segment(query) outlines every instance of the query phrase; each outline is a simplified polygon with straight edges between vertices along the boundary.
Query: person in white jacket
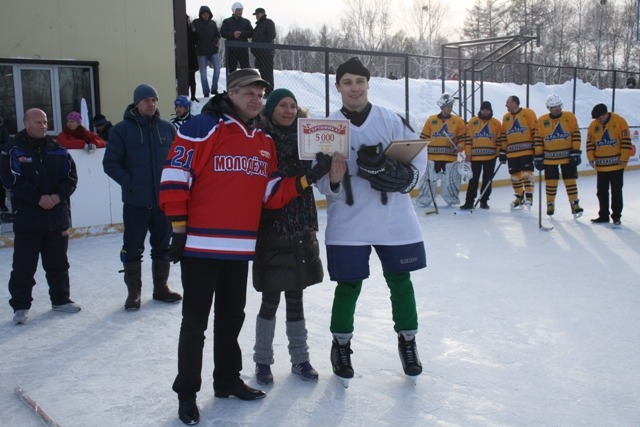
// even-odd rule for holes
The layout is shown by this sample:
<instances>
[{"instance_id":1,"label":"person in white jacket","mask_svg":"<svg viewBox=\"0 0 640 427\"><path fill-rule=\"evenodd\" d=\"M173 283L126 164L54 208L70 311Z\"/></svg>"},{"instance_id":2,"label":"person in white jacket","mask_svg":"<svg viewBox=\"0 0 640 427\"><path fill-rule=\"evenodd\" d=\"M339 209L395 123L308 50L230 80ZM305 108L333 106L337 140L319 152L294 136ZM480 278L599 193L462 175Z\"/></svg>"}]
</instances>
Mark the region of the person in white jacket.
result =
<instances>
[{"instance_id":1,"label":"person in white jacket","mask_svg":"<svg viewBox=\"0 0 640 427\"><path fill-rule=\"evenodd\" d=\"M330 174L318 181L318 188L327 198L327 221L325 241L327 250L328 270L331 280L337 282L333 304L330 329L333 335L331 358L334 373L341 378L345 387L354 375L350 357L356 304L364 279L369 277L369 258L373 247L381 261L385 279L391 294L394 328L398 335L398 347L405 374L414 377L423 372L415 341L418 323L414 291L409 272L426 267L426 255L420 226L409 193L418 181L418 171L425 170L427 159L424 153L415 158L412 164L404 164L384 155L383 151L393 140L418 140L418 136L402 117L388 109L368 103L368 93L370 73L358 58L352 58L339 66L336 73L336 87L342 98L343 107L329 116L330 119L350 119L350 157L343 177L338 172L339 168L332 166Z\"/></svg>"}]
</instances>

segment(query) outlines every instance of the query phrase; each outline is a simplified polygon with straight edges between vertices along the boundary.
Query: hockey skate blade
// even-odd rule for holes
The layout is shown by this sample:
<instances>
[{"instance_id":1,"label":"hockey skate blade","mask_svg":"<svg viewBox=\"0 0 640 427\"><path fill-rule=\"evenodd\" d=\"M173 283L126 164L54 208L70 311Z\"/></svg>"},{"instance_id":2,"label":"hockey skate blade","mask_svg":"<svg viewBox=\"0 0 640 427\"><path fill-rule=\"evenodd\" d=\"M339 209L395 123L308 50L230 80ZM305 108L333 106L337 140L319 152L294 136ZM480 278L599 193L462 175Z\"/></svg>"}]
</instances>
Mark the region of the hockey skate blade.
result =
<instances>
[{"instance_id":1,"label":"hockey skate blade","mask_svg":"<svg viewBox=\"0 0 640 427\"><path fill-rule=\"evenodd\" d=\"M542 225L541 226L540 224L539 229L543 231L548 231L546 232L553 230L554 228L553 226L549 227Z\"/></svg>"},{"instance_id":2,"label":"hockey skate blade","mask_svg":"<svg viewBox=\"0 0 640 427\"><path fill-rule=\"evenodd\" d=\"M411 383L415 386L417 386L417 382L419 375L412 376L408 375L406 375L406 376Z\"/></svg>"},{"instance_id":3,"label":"hockey skate blade","mask_svg":"<svg viewBox=\"0 0 640 427\"><path fill-rule=\"evenodd\" d=\"M346 389L350 386L349 385L350 378L345 378L335 375L336 378L345 389Z\"/></svg>"},{"instance_id":4,"label":"hockey skate blade","mask_svg":"<svg viewBox=\"0 0 640 427\"><path fill-rule=\"evenodd\" d=\"M579 213L573 214L574 221L575 220L576 220L581 217L583 213L581 212Z\"/></svg>"}]
</instances>

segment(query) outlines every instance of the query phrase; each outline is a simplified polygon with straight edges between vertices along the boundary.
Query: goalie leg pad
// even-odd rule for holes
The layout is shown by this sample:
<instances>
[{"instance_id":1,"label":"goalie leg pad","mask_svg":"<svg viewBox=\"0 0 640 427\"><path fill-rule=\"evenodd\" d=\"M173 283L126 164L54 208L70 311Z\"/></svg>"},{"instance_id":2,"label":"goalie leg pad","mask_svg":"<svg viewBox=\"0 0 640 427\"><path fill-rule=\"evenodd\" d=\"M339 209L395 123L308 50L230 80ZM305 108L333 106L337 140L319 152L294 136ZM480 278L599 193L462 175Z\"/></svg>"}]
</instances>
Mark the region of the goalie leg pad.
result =
<instances>
[{"instance_id":1,"label":"goalie leg pad","mask_svg":"<svg viewBox=\"0 0 640 427\"><path fill-rule=\"evenodd\" d=\"M461 178L462 178L456 163L448 163L442 178L442 196L447 204L450 206L460 205L459 197Z\"/></svg>"}]
</instances>

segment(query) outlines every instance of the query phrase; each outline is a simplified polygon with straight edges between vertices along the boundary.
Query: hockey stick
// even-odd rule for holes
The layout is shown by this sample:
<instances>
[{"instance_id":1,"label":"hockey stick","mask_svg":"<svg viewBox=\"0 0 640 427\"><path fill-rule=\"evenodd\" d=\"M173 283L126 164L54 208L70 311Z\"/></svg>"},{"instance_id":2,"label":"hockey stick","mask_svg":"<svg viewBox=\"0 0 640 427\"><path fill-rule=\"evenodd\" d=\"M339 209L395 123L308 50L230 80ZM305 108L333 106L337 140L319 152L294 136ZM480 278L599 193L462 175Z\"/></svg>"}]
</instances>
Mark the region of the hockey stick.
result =
<instances>
[{"instance_id":1,"label":"hockey stick","mask_svg":"<svg viewBox=\"0 0 640 427\"><path fill-rule=\"evenodd\" d=\"M46 426L53 427L60 427L60 425L56 422L43 410L41 406L27 395L20 387L16 387L14 390L17 395L26 405L30 407L39 418Z\"/></svg>"},{"instance_id":2,"label":"hockey stick","mask_svg":"<svg viewBox=\"0 0 640 427\"><path fill-rule=\"evenodd\" d=\"M490 179L480 194L478 198L475 202L473 206L473 209L475 209L488 189L492 183L493 180L496 175L502 164L503 163L499 162ZM484 181L483 184L484 186Z\"/></svg>"},{"instance_id":3,"label":"hockey stick","mask_svg":"<svg viewBox=\"0 0 640 427\"><path fill-rule=\"evenodd\" d=\"M549 227L543 226L542 223L542 170L539 170L539 207L538 211L539 225L539 229L545 231L550 231L554 228L553 226Z\"/></svg>"}]
</instances>

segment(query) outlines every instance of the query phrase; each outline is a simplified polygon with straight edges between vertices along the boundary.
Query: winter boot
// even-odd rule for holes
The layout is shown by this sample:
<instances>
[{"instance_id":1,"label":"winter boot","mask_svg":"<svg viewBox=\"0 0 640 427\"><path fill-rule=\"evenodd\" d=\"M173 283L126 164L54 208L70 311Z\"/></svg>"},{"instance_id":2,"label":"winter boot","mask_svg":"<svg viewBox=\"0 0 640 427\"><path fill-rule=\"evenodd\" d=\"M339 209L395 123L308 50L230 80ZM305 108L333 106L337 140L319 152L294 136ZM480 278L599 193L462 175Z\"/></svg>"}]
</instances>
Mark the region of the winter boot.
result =
<instances>
[{"instance_id":1,"label":"winter boot","mask_svg":"<svg viewBox=\"0 0 640 427\"><path fill-rule=\"evenodd\" d=\"M128 290L128 296L125 302L125 310L138 310L140 307L141 289L142 285L141 276L141 261L124 262L124 280Z\"/></svg>"},{"instance_id":2,"label":"winter boot","mask_svg":"<svg viewBox=\"0 0 640 427\"><path fill-rule=\"evenodd\" d=\"M463 205L460 206L460 210L469 210L473 209L473 204L474 203L466 201Z\"/></svg>"},{"instance_id":3,"label":"winter boot","mask_svg":"<svg viewBox=\"0 0 640 427\"><path fill-rule=\"evenodd\" d=\"M480 204L480 208L483 209L490 209L490 207L486 201L481 201Z\"/></svg>"},{"instance_id":4,"label":"winter boot","mask_svg":"<svg viewBox=\"0 0 640 427\"><path fill-rule=\"evenodd\" d=\"M299 375L304 380L318 380L318 372L313 368L309 362L309 354L307 342L307 333L305 319L292 322L286 321L286 330L289 343L288 347L292 366L291 370L293 374Z\"/></svg>"},{"instance_id":5,"label":"winter boot","mask_svg":"<svg viewBox=\"0 0 640 427\"><path fill-rule=\"evenodd\" d=\"M154 259L152 262L152 275L154 288L153 293L153 299L156 300L171 303L182 300L181 295L173 291L168 287L167 282L170 271L170 261L158 260Z\"/></svg>"},{"instance_id":6,"label":"winter boot","mask_svg":"<svg viewBox=\"0 0 640 427\"><path fill-rule=\"evenodd\" d=\"M269 365L257 363L255 371L256 373L256 379L258 384L263 385L267 385L272 384L274 379Z\"/></svg>"},{"instance_id":7,"label":"winter boot","mask_svg":"<svg viewBox=\"0 0 640 427\"><path fill-rule=\"evenodd\" d=\"M555 209L555 205L553 202L549 202L548 204L547 202L547 215L550 216L554 215Z\"/></svg>"},{"instance_id":8,"label":"winter boot","mask_svg":"<svg viewBox=\"0 0 640 427\"><path fill-rule=\"evenodd\" d=\"M273 342L275 330L276 318L270 319L264 319L258 315L256 319L256 339L254 347L254 354L253 359L256 364L256 376L258 384L265 385L273 383L273 378L270 367L274 362Z\"/></svg>"},{"instance_id":9,"label":"winter boot","mask_svg":"<svg viewBox=\"0 0 640 427\"><path fill-rule=\"evenodd\" d=\"M530 208L532 206L533 202L533 193L525 193L525 203L524 201L525 206L529 207Z\"/></svg>"},{"instance_id":10,"label":"winter boot","mask_svg":"<svg viewBox=\"0 0 640 427\"><path fill-rule=\"evenodd\" d=\"M520 209L524 206L523 195L516 194L513 202L511 202L510 206L512 210L519 209Z\"/></svg>"},{"instance_id":11,"label":"winter boot","mask_svg":"<svg viewBox=\"0 0 640 427\"><path fill-rule=\"evenodd\" d=\"M422 374L422 365L420 361L415 340L415 331L400 331L398 334L398 349L404 372L407 376L416 376Z\"/></svg>"},{"instance_id":12,"label":"winter boot","mask_svg":"<svg viewBox=\"0 0 640 427\"><path fill-rule=\"evenodd\" d=\"M339 334L340 335L348 335L349 338L336 336L338 334L334 334L331 351L331 361L333 370L336 375L342 378L349 379L354 377L354 371L351 362L351 354L353 353L350 347L350 338L351 334Z\"/></svg>"},{"instance_id":13,"label":"winter boot","mask_svg":"<svg viewBox=\"0 0 640 427\"><path fill-rule=\"evenodd\" d=\"M576 219L583 215L583 210L584 209L579 206L579 199L578 199L571 201L571 205L572 213Z\"/></svg>"}]
</instances>

